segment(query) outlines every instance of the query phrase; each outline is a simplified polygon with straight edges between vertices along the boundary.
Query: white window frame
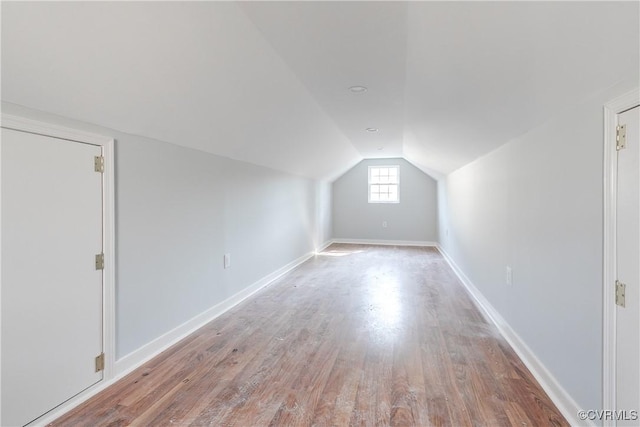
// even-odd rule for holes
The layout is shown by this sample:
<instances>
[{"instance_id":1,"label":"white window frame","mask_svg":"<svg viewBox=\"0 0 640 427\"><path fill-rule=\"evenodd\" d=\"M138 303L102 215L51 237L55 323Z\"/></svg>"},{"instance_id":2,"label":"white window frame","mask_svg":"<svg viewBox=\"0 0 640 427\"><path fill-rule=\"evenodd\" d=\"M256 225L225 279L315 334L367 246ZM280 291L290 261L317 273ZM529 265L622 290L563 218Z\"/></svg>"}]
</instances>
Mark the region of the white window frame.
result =
<instances>
[{"instance_id":1,"label":"white window frame","mask_svg":"<svg viewBox=\"0 0 640 427\"><path fill-rule=\"evenodd\" d=\"M372 204L381 203L387 204L390 203L394 204L400 203L400 169L399 165L372 165L368 167L368 183L367 187L368 197L368 203L374 203ZM396 200L372 200L371 197L372 192L371 189L372 185L397 185L397 196ZM397 173L397 179L395 183L384 184L376 183L372 183L372 170L381 168L392 168L396 169Z\"/></svg>"}]
</instances>

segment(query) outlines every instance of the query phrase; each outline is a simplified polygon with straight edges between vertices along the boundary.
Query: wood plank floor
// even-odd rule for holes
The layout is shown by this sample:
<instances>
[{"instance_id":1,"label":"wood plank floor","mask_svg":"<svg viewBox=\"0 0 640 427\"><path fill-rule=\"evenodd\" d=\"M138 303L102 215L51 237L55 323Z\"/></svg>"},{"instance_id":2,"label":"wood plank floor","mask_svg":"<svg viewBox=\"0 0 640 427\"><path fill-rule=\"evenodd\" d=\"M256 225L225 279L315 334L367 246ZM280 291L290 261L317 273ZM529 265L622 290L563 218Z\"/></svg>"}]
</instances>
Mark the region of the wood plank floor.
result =
<instances>
[{"instance_id":1,"label":"wood plank floor","mask_svg":"<svg viewBox=\"0 0 640 427\"><path fill-rule=\"evenodd\" d=\"M52 424L58 426L204 426L267 426L272 425L295 426L565 426L569 425L493 325L484 319L437 249L429 248L335 245L188 337Z\"/></svg>"}]
</instances>

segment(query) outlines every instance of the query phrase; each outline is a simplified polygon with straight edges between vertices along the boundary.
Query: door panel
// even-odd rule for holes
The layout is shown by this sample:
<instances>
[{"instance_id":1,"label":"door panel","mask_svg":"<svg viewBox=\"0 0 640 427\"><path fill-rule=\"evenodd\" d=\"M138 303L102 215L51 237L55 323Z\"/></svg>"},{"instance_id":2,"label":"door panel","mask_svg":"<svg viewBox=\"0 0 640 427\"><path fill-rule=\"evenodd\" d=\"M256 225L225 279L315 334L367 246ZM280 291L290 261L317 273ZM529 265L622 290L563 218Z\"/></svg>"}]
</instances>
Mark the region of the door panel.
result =
<instances>
[{"instance_id":1,"label":"door panel","mask_svg":"<svg viewBox=\"0 0 640 427\"><path fill-rule=\"evenodd\" d=\"M94 156L101 156L101 147L13 130L2 129L1 155L2 167L2 240L1 244L2 262L2 359L2 425L24 425L45 413L102 379L102 372L95 373L95 357L102 352L102 272L95 269L95 255L102 252L102 175L94 171Z\"/></svg>"},{"instance_id":2,"label":"door panel","mask_svg":"<svg viewBox=\"0 0 640 427\"><path fill-rule=\"evenodd\" d=\"M640 106L618 115L618 123L626 125L627 148L618 151L618 173L616 233L617 275L618 280L626 285L625 307L616 306L616 339L617 343L616 354L616 398L618 411L628 411L628 414L618 413L618 426L637 426L639 421L633 418L630 410L640 411L640 228Z\"/></svg>"}]
</instances>

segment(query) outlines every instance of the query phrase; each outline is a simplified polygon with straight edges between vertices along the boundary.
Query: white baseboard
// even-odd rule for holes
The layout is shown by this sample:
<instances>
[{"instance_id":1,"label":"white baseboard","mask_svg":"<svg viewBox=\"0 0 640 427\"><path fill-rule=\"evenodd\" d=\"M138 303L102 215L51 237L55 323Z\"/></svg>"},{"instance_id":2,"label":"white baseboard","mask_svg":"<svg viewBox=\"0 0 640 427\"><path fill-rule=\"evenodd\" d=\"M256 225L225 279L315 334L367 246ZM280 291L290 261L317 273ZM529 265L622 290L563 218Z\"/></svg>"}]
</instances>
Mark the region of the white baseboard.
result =
<instances>
[{"instance_id":1,"label":"white baseboard","mask_svg":"<svg viewBox=\"0 0 640 427\"><path fill-rule=\"evenodd\" d=\"M315 252L316 254L321 252L328 248L330 245L334 243L334 240L332 239L327 241L318 247Z\"/></svg>"},{"instance_id":2,"label":"white baseboard","mask_svg":"<svg viewBox=\"0 0 640 427\"><path fill-rule=\"evenodd\" d=\"M125 375L195 331L232 308L285 274L309 259L315 254L311 252L287 264L281 268L262 278L251 285L186 322L152 341L140 348L116 361L115 367L116 376L120 377Z\"/></svg>"},{"instance_id":3,"label":"white baseboard","mask_svg":"<svg viewBox=\"0 0 640 427\"><path fill-rule=\"evenodd\" d=\"M471 295L484 316L496 326L501 334L513 349L566 419L573 426L581 426L596 427L592 422L578 419L578 411L582 409L566 391L527 345L510 326L506 321L482 294L454 261L438 244L438 249Z\"/></svg>"},{"instance_id":4,"label":"white baseboard","mask_svg":"<svg viewBox=\"0 0 640 427\"><path fill-rule=\"evenodd\" d=\"M355 244L385 245L396 246L406 246L429 247L433 247L439 245L435 242L425 241L392 240L366 239L335 238L331 241L334 243Z\"/></svg>"},{"instance_id":5,"label":"white baseboard","mask_svg":"<svg viewBox=\"0 0 640 427\"><path fill-rule=\"evenodd\" d=\"M100 383L68 401L30 424L30 426L39 426L48 424L112 384L179 341L235 306L312 257L315 253L308 253L266 276L234 295L115 362L115 376ZM440 252L472 296L482 312L498 329L567 420L573 426L585 426L594 427L594 424L577 418L577 411L581 409L525 343L486 299L448 254L435 242L378 240L360 239L334 239L327 242L316 251L321 252L333 243L374 244L381 245L437 247Z\"/></svg>"},{"instance_id":6,"label":"white baseboard","mask_svg":"<svg viewBox=\"0 0 640 427\"><path fill-rule=\"evenodd\" d=\"M316 254L311 252L289 263L257 281L251 285L193 318L116 361L114 365L115 376L104 380L71 399L29 424L29 426L45 426L114 383L179 341L224 313L309 259ZM326 247L333 242L326 242Z\"/></svg>"}]
</instances>

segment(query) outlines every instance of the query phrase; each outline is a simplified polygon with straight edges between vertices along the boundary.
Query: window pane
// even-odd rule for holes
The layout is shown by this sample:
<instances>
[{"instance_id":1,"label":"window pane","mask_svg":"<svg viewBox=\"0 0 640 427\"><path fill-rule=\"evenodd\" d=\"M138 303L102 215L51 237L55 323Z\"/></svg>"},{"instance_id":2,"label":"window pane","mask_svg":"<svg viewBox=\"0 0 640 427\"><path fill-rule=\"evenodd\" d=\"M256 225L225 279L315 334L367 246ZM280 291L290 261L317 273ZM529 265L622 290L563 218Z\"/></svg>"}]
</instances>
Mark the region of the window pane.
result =
<instances>
[{"instance_id":1,"label":"window pane","mask_svg":"<svg viewBox=\"0 0 640 427\"><path fill-rule=\"evenodd\" d=\"M398 169L396 168L390 168L389 171L389 182L392 183L397 183L398 181Z\"/></svg>"},{"instance_id":2,"label":"window pane","mask_svg":"<svg viewBox=\"0 0 640 427\"><path fill-rule=\"evenodd\" d=\"M399 202L399 166L385 166L379 167L375 167L369 167L368 173L369 187L369 202L380 203Z\"/></svg>"},{"instance_id":3,"label":"window pane","mask_svg":"<svg viewBox=\"0 0 640 427\"><path fill-rule=\"evenodd\" d=\"M392 185L390 186L389 187L389 197L391 201L398 201L398 192L397 185Z\"/></svg>"}]
</instances>

